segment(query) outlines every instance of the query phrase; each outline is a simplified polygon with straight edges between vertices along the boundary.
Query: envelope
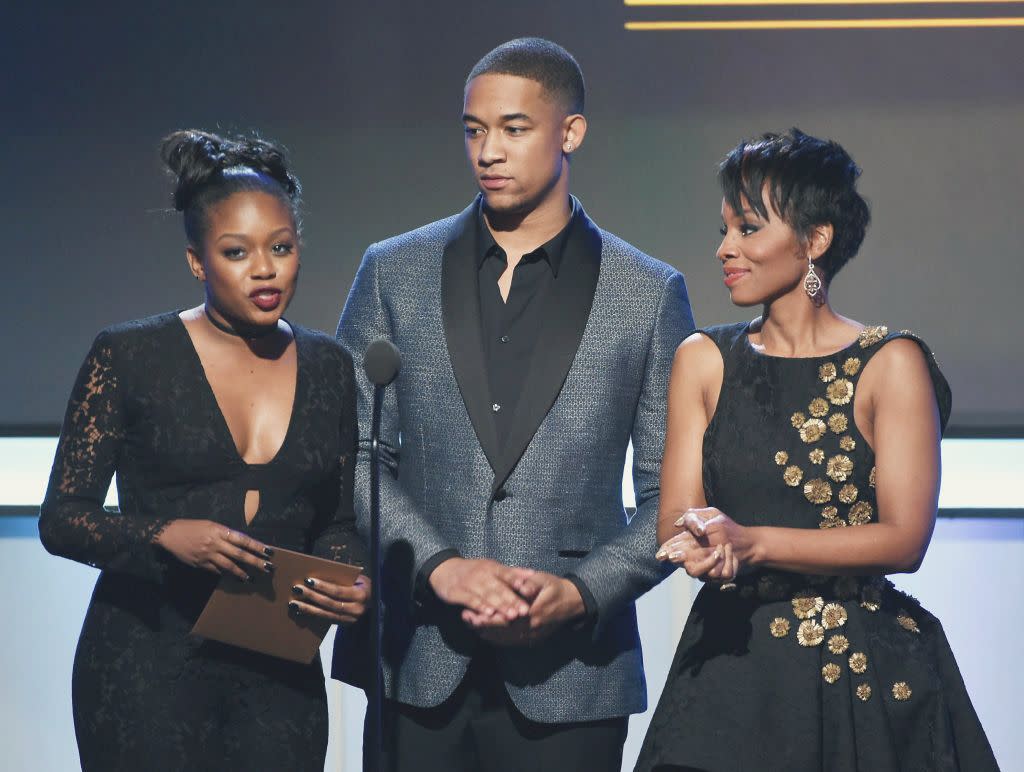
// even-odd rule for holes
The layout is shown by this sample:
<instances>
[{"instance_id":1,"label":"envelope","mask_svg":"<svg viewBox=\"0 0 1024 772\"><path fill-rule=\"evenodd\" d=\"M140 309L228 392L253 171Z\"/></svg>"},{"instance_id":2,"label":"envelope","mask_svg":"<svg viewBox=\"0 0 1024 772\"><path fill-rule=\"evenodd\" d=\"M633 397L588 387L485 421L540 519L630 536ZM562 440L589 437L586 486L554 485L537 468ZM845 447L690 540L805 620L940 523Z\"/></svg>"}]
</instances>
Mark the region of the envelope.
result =
<instances>
[{"instance_id":1,"label":"envelope","mask_svg":"<svg viewBox=\"0 0 1024 772\"><path fill-rule=\"evenodd\" d=\"M311 663L332 623L325 620L307 615L295 615L289 611L288 603L297 597L291 592L294 585L304 586L305 578L310 577L341 585L352 585L363 571L361 567L340 563L273 546L273 573L257 572L248 583L224 573L192 630L192 634L300 663Z\"/></svg>"}]
</instances>

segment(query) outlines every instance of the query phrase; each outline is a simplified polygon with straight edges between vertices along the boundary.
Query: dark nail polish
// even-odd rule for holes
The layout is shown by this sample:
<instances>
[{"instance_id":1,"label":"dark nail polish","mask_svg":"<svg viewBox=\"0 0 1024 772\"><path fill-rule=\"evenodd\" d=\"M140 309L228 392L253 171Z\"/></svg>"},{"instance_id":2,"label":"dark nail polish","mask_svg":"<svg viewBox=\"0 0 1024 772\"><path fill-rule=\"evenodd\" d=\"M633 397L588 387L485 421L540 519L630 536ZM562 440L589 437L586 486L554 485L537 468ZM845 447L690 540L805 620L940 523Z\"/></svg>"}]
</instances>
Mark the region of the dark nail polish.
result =
<instances>
[{"instance_id":1,"label":"dark nail polish","mask_svg":"<svg viewBox=\"0 0 1024 772\"><path fill-rule=\"evenodd\" d=\"M307 587L314 588L315 586L315 580L311 578L306 578L304 583L305 583Z\"/></svg>"},{"instance_id":2,"label":"dark nail polish","mask_svg":"<svg viewBox=\"0 0 1024 772\"><path fill-rule=\"evenodd\" d=\"M263 552L264 555L269 558L273 556L274 555L274 551L272 548L268 547L264 547Z\"/></svg>"},{"instance_id":3,"label":"dark nail polish","mask_svg":"<svg viewBox=\"0 0 1024 772\"><path fill-rule=\"evenodd\" d=\"M302 596L304 591L301 586L296 585L292 587L292 591L293 595L298 596Z\"/></svg>"},{"instance_id":4,"label":"dark nail polish","mask_svg":"<svg viewBox=\"0 0 1024 772\"><path fill-rule=\"evenodd\" d=\"M299 605L294 600L288 603L289 610L296 615L301 615L302 611Z\"/></svg>"},{"instance_id":5,"label":"dark nail polish","mask_svg":"<svg viewBox=\"0 0 1024 772\"><path fill-rule=\"evenodd\" d=\"M273 572L274 568L274 566L271 562L267 561L263 563L263 566L264 570L269 573Z\"/></svg>"}]
</instances>

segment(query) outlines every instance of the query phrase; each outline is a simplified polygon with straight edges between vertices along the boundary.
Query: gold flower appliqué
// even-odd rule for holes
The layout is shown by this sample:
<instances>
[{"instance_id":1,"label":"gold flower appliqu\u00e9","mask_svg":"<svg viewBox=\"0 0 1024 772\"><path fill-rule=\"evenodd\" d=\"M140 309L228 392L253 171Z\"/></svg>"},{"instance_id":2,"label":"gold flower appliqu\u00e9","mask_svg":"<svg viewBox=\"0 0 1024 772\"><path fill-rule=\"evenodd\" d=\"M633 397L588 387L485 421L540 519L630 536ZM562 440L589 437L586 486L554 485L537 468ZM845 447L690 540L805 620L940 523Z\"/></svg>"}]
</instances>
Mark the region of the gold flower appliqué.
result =
<instances>
[{"instance_id":1,"label":"gold flower appliqu\u00e9","mask_svg":"<svg viewBox=\"0 0 1024 772\"><path fill-rule=\"evenodd\" d=\"M841 669L839 665L835 663L828 663L822 667L822 676L825 681L830 684L833 684L838 681L841 675Z\"/></svg>"},{"instance_id":2,"label":"gold flower appliqu\u00e9","mask_svg":"<svg viewBox=\"0 0 1024 772\"><path fill-rule=\"evenodd\" d=\"M840 502L846 504L852 504L857 498L858 494L858 490L854 484L846 484L839 490L838 497Z\"/></svg>"},{"instance_id":3,"label":"gold flower appliqu\u00e9","mask_svg":"<svg viewBox=\"0 0 1024 772\"><path fill-rule=\"evenodd\" d=\"M844 405L849 403L854 395L854 387L852 382L844 378L836 380L829 384L826 390L826 394L830 402L835 405Z\"/></svg>"},{"instance_id":4,"label":"gold flower appliqu\u00e9","mask_svg":"<svg viewBox=\"0 0 1024 772\"><path fill-rule=\"evenodd\" d=\"M912 690L906 682L901 681L893 684L892 689L893 698L899 701L904 701L909 700L912 695Z\"/></svg>"},{"instance_id":5,"label":"gold flower appliqu\u00e9","mask_svg":"<svg viewBox=\"0 0 1024 772\"><path fill-rule=\"evenodd\" d=\"M815 478L805 483L803 489L804 495L811 503L818 504L826 504L832 497L832 487L828 482L819 478Z\"/></svg>"},{"instance_id":6,"label":"gold flower appliqu\u00e9","mask_svg":"<svg viewBox=\"0 0 1024 772\"><path fill-rule=\"evenodd\" d=\"M857 674L862 674L867 671L868 661L866 654L859 652L855 652L850 655L848 662L851 671Z\"/></svg>"},{"instance_id":7,"label":"gold flower appliqu\u00e9","mask_svg":"<svg viewBox=\"0 0 1024 772\"><path fill-rule=\"evenodd\" d=\"M862 331L858 337L858 341L861 348L866 348L879 342L885 338L888 334L888 328L884 325L876 325L867 327Z\"/></svg>"},{"instance_id":8,"label":"gold flower appliqu\u00e9","mask_svg":"<svg viewBox=\"0 0 1024 772\"><path fill-rule=\"evenodd\" d=\"M799 619L810 619L823 609L824 605L824 599L820 596L816 596L808 592L800 592L791 601L794 613Z\"/></svg>"},{"instance_id":9,"label":"gold flower appliqu\u00e9","mask_svg":"<svg viewBox=\"0 0 1024 772\"><path fill-rule=\"evenodd\" d=\"M859 501L852 506L848 513L848 519L851 525L862 525L870 522L873 512L873 507L868 501Z\"/></svg>"},{"instance_id":10,"label":"gold flower appliqu\u00e9","mask_svg":"<svg viewBox=\"0 0 1024 772\"><path fill-rule=\"evenodd\" d=\"M837 482L844 482L852 472L854 466L852 461L847 455L839 454L829 458L826 468L826 473L828 477Z\"/></svg>"},{"instance_id":11,"label":"gold flower appliqu\u00e9","mask_svg":"<svg viewBox=\"0 0 1024 772\"><path fill-rule=\"evenodd\" d=\"M818 418L812 418L803 422L800 428L800 437L806 443L810 444L819 441L824 435L826 430L826 426L824 422Z\"/></svg>"},{"instance_id":12,"label":"gold flower appliqu\u00e9","mask_svg":"<svg viewBox=\"0 0 1024 772\"><path fill-rule=\"evenodd\" d=\"M797 632L797 639L799 644L806 647L818 646L823 642L825 633L824 628L812 619L808 619L800 623Z\"/></svg>"},{"instance_id":13,"label":"gold flower appliqu\u00e9","mask_svg":"<svg viewBox=\"0 0 1024 772\"><path fill-rule=\"evenodd\" d=\"M819 397L811 401L808 407L809 413L813 416L819 418L823 417L828 414L829 410L828 402L824 399Z\"/></svg>"},{"instance_id":14,"label":"gold flower appliqu\u00e9","mask_svg":"<svg viewBox=\"0 0 1024 772\"><path fill-rule=\"evenodd\" d=\"M836 434L841 434L848 430L848 420L847 416L841 413L835 413L828 418L828 426L831 431Z\"/></svg>"},{"instance_id":15,"label":"gold flower appliqu\u00e9","mask_svg":"<svg viewBox=\"0 0 1024 772\"><path fill-rule=\"evenodd\" d=\"M848 615L844 607L837 603L830 603L825 605L822 611L822 624L824 628L830 630L835 629L844 625L848 619Z\"/></svg>"},{"instance_id":16,"label":"gold flower appliqu\u00e9","mask_svg":"<svg viewBox=\"0 0 1024 772\"><path fill-rule=\"evenodd\" d=\"M830 652L837 655L845 653L849 646L849 640L843 635L837 634L830 637L827 644Z\"/></svg>"}]
</instances>

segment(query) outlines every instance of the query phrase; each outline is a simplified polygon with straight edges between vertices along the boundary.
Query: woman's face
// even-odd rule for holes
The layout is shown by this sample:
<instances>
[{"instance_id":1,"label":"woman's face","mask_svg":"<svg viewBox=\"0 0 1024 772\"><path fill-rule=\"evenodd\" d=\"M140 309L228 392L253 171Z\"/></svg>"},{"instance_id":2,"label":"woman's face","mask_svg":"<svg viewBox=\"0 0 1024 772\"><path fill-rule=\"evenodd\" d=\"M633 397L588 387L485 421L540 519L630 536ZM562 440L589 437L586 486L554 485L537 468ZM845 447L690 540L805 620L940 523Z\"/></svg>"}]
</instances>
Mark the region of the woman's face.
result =
<instances>
[{"instance_id":1,"label":"woman's face","mask_svg":"<svg viewBox=\"0 0 1024 772\"><path fill-rule=\"evenodd\" d=\"M210 207L206 214L207 230L198 255L190 246L188 256L193 272L206 282L207 299L212 310L232 321L261 326L276 324L289 304L295 292L299 267L299 246L294 219L290 208L280 197L264 192L238 192Z\"/></svg>"},{"instance_id":2,"label":"woman's face","mask_svg":"<svg viewBox=\"0 0 1024 772\"><path fill-rule=\"evenodd\" d=\"M764 304L800 288L807 269L807 251L796 232L777 215L768 203L768 220L761 218L746 199L742 199L743 211L738 213L723 199L722 208L723 238L716 255L723 265L725 286L729 289L732 302L740 307Z\"/></svg>"}]
</instances>

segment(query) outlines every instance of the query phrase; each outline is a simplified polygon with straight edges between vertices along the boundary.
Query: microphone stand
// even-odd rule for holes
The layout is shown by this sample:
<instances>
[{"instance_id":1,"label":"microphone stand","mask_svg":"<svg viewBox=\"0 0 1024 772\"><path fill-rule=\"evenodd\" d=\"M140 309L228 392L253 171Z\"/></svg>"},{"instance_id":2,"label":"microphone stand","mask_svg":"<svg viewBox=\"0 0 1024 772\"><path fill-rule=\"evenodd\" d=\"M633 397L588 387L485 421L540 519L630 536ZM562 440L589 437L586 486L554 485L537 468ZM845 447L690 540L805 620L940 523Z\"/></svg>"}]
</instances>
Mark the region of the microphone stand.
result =
<instances>
[{"instance_id":1,"label":"microphone stand","mask_svg":"<svg viewBox=\"0 0 1024 772\"><path fill-rule=\"evenodd\" d=\"M373 680L368 691L368 702L366 722L369 747L364 747L367 764L366 769L372 772L380 772L383 734L382 728L383 686L382 655L383 620L381 595L382 589L380 543L380 428L384 386L375 385L372 414L370 454L370 576L372 586L370 616L372 634L371 641L371 660L374 664Z\"/></svg>"},{"instance_id":2,"label":"microphone stand","mask_svg":"<svg viewBox=\"0 0 1024 772\"><path fill-rule=\"evenodd\" d=\"M373 667L372 681L367 690L368 701L364 742L364 768L370 772L380 772L383 749L383 703L384 697L383 666L383 583L381 549L380 504L380 469L382 450L381 440L382 406L386 386L395 379L401 364L400 352L389 340L381 338L371 343L364 356L364 369L369 381L374 387L371 427L370 458L370 517L369 528L370 574L372 589L370 608L371 644L370 648Z\"/></svg>"}]
</instances>

